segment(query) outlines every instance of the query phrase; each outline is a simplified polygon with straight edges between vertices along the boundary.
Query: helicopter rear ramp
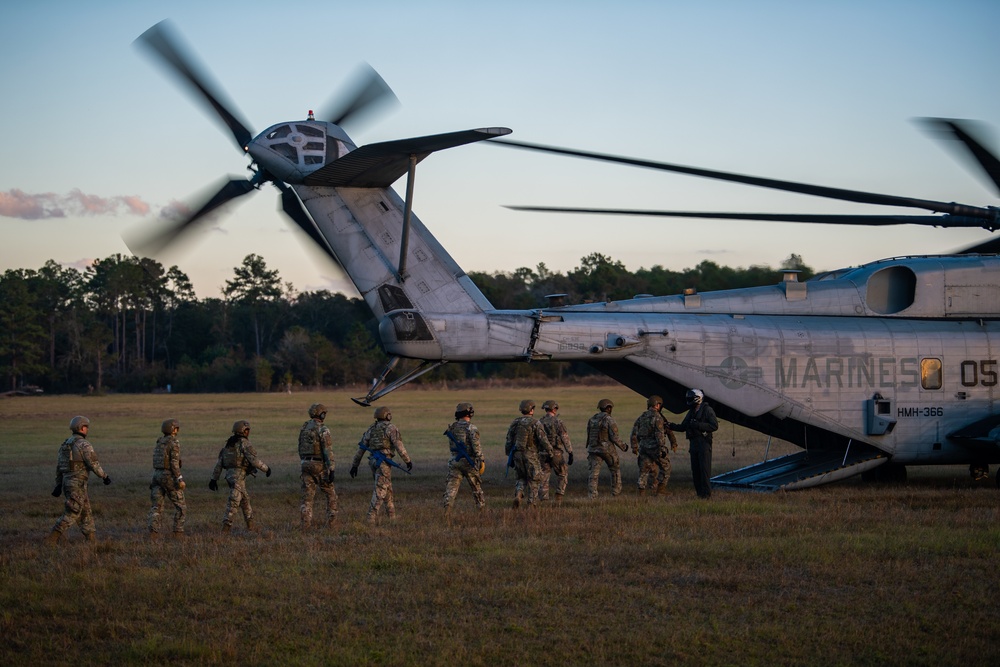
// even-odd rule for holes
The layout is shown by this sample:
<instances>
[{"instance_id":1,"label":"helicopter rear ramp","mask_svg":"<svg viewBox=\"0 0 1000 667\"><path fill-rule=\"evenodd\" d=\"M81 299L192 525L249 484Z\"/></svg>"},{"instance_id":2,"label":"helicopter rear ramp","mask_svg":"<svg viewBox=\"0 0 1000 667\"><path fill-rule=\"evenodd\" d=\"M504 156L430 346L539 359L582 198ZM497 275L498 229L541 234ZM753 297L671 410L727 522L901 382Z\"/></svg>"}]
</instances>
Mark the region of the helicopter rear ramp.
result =
<instances>
[{"instance_id":1,"label":"helicopter rear ramp","mask_svg":"<svg viewBox=\"0 0 1000 667\"><path fill-rule=\"evenodd\" d=\"M817 451L804 451L772 459L713 477L711 483L713 487L743 489L763 491L794 490L812 487L837 481L862 473L885 463L889 460L885 453L872 447L856 444L846 452L825 450Z\"/></svg>"}]
</instances>

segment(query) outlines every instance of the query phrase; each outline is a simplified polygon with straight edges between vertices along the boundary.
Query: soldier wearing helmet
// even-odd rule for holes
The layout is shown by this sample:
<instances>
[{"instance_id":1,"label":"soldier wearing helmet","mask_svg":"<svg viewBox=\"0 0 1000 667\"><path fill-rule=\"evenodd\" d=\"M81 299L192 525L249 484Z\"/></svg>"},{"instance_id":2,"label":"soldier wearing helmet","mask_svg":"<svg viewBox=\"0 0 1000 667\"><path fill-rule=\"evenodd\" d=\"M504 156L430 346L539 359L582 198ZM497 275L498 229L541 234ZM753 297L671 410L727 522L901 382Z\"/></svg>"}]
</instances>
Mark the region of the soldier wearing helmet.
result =
<instances>
[{"instance_id":1,"label":"soldier wearing helmet","mask_svg":"<svg viewBox=\"0 0 1000 667\"><path fill-rule=\"evenodd\" d=\"M153 466L154 470L150 488L151 507L147 522L151 539L157 539L160 533L161 517L166 498L175 506L173 528L173 537L183 539L186 510L184 491L186 486L181 471L182 466L178 434L180 426L178 419L169 418L163 421L161 425L162 436L158 438L153 450Z\"/></svg>"},{"instance_id":2,"label":"soldier wearing helmet","mask_svg":"<svg viewBox=\"0 0 1000 667\"><path fill-rule=\"evenodd\" d=\"M611 474L612 496L621 494L622 483L618 450L627 451L627 446L620 438L616 422L611 415L614 405L611 400L605 398L598 401L598 412L589 419L587 427L587 445L589 472L588 489L588 498L598 498L598 483L602 464L606 464Z\"/></svg>"},{"instance_id":3,"label":"soldier wearing helmet","mask_svg":"<svg viewBox=\"0 0 1000 667\"><path fill-rule=\"evenodd\" d=\"M375 422L364 432L352 462L350 476L355 479L360 464L365 452L369 452L369 463L374 479L374 488L367 517L368 524L374 524L377 520L383 505L390 520L396 516L391 474L392 467L400 465L391 460L397 452L404 462L408 471L412 470L412 462L406 450L398 427L391 423L391 412L388 406L381 406L374 411Z\"/></svg>"},{"instance_id":4,"label":"soldier wearing helmet","mask_svg":"<svg viewBox=\"0 0 1000 667\"><path fill-rule=\"evenodd\" d=\"M557 504L561 502L568 483L568 466L573 464L573 456L572 445L565 425L558 415L559 406L556 400L546 400L542 405L545 415L539 420L546 433L552 449L552 455L541 460L542 468L539 487L539 497L541 501L548 500L551 475L555 473L556 481L554 489L555 500Z\"/></svg>"},{"instance_id":5,"label":"soldier wearing helmet","mask_svg":"<svg viewBox=\"0 0 1000 667\"><path fill-rule=\"evenodd\" d=\"M308 410L309 420L304 423L300 431L298 441L298 453L300 460L300 473L302 496L300 506L301 528L306 529L312 525L313 503L317 487L326 496L327 526L333 526L338 512L338 500L334 485L335 462L333 457L331 432L324 423L328 408L321 403L314 403Z\"/></svg>"},{"instance_id":6,"label":"soldier wearing helmet","mask_svg":"<svg viewBox=\"0 0 1000 667\"><path fill-rule=\"evenodd\" d=\"M486 501L481 482L481 476L485 470L485 463L482 451L480 433L478 429L471 421L474 411L473 405L468 402L461 402L455 408L455 420L444 433L448 440L450 451L449 469L443 501L446 516L450 512L463 478L467 480L472 491L474 500L479 511L485 509Z\"/></svg>"},{"instance_id":7,"label":"soldier wearing helmet","mask_svg":"<svg viewBox=\"0 0 1000 667\"><path fill-rule=\"evenodd\" d=\"M539 455L547 457L551 456L552 448L545 430L538 420L534 419L535 402L528 399L520 402L519 409L522 416L513 420L508 430L505 445L505 452L508 456L507 466L515 469L517 477L513 507L518 509L527 493L527 506L532 507L537 500L539 483L542 469Z\"/></svg>"},{"instance_id":8,"label":"soldier wearing helmet","mask_svg":"<svg viewBox=\"0 0 1000 667\"><path fill-rule=\"evenodd\" d=\"M254 532L258 529L253 519L253 511L246 485L246 476L255 474L257 470L263 471L268 478L271 474L271 468L258 458L256 451L249 440L250 424L247 420L238 420L233 424L232 433L221 450L208 487L214 491L218 490L218 481L223 471L230 490L222 527L224 533L230 532L237 509L241 510L248 530Z\"/></svg>"},{"instance_id":9,"label":"soldier wearing helmet","mask_svg":"<svg viewBox=\"0 0 1000 667\"><path fill-rule=\"evenodd\" d=\"M713 435L718 428L717 418L713 408L704 401L704 392L699 389L690 389L685 396L689 411L680 424L668 423L671 430L684 431L689 442L689 447L694 485L697 495L701 498L709 498L712 492L710 483Z\"/></svg>"},{"instance_id":10,"label":"soldier wearing helmet","mask_svg":"<svg viewBox=\"0 0 1000 667\"><path fill-rule=\"evenodd\" d=\"M47 539L50 544L58 543L65 531L75 524L79 525L87 542L94 542L96 529L89 499L88 480L91 472L103 479L105 485L111 484L111 478L104 471L91 444L86 440L89 430L90 420L83 416L75 416L70 423L71 436L61 444L58 454L55 487L52 493L54 497L65 496L64 513L57 521Z\"/></svg>"},{"instance_id":11,"label":"soldier wearing helmet","mask_svg":"<svg viewBox=\"0 0 1000 667\"><path fill-rule=\"evenodd\" d=\"M638 417L633 426L630 438L632 453L637 455L639 472L637 485L639 495L645 495L647 486L658 495L666 495L668 483L672 468L667 445L668 441L673 451L677 450L677 443L673 432L666 427L666 422L661 413L664 399L657 395L651 395L647 400L647 410Z\"/></svg>"}]
</instances>

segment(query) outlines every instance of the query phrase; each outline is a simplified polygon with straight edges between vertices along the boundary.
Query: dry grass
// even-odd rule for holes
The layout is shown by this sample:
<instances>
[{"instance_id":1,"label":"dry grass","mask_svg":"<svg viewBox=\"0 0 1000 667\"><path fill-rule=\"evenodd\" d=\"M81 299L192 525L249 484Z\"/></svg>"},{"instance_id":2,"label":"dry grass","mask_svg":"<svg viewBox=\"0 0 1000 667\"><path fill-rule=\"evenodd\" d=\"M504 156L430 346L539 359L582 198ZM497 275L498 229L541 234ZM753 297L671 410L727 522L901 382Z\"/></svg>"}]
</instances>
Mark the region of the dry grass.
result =
<instances>
[{"instance_id":1,"label":"dry grass","mask_svg":"<svg viewBox=\"0 0 1000 667\"><path fill-rule=\"evenodd\" d=\"M994 597L1000 588L1000 513L993 483L973 484L959 467L912 470L907 486L871 486L855 481L790 495L716 492L710 502L695 499L685 453L675 455L671 497L636 498L634 460L626 456L624 496L587 501L582 433L599 397L612 397L623 432L644 407L644 401L625 389L591 387L555 390L400 391L387 399L415 462L414 475L395 477L399 520L371 530L362 523L370 492L370 478L348 479L349 460L372 413L352 405L345 394L71 397L0 400L0 664L108 663L517 665L600 664L907 664L946 665L995 664L1000 654L1000 614ZM502 438L521 398L558 398L578 451L565 504L530 512L509 510L514 478L503 478ZM67 543L52 551L40 543L63 506L50 496L57 448L72 414L91 417L91 440L115 484L91 486L100 542L91 549L74 528ZM294 442L309 403L327 402L337 451L340 522L335 530L298 531L298 476ZM249 482L263 533L217 535L226 494L206 489L211 466L234 420L250 418L254 445L276 474ZM190 540L150 544L145 531L151 451L161 420L179 417L188 494ZM465 487L450 525L441 512L448 445L441 434L459 400L473 400L487 453L487 513L478 514ZM715 473L762 458L766 439L725 425L716 443ZM771 456L790 450L784 443L771 443Z\"/></svg>"}]
</instances>

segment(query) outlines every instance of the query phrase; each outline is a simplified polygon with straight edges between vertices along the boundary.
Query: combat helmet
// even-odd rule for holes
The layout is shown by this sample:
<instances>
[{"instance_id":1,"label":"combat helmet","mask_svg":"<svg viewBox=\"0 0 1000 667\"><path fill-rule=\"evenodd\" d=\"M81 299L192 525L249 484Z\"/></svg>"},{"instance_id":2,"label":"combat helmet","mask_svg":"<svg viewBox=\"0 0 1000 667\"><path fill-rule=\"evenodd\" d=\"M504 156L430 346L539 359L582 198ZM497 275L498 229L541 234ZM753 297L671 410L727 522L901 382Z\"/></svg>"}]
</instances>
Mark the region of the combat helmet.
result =
<instances>
[{"instance_id":1,"label":"combat helmet","mask_svg":"<svg viewBox=\"0 0 1000 667\"><path fill-rule=\"evenodd\" d=\"M374 412L374 418L378 421L391 421L391 412L389 406L379 406Z\"/></svg>"},{"instance_id":2,"label":"combat helmet","mask_svg":"<svg viewBox=\"0 0 1000 667\"><path fill-rule=\"evenodd\" d=\"M704 398L704 394L702 390L698 389L690 389L686 394L686 401L687 405L691 406L695 406L700 404Z\"/></svg>"},{"instance_id":3,"label":"combat helmet","mask_svg":"<svg viewBox=\"0 0 1000 667\"><path fill-rule=\"evenodd\" d=\"M520 402L519 406L519 410L522 414L526 415L535 409L535 402L529 399L525 399Z\"/></svg>"},{"instance_id":4,"label":"combat helmet","mask_svg":"<svg viewBox=\"0 0 1000 667\"><path fill-rule=\"evenodd\" d=\"M614 406L613 402L609 399L605 398L600 400L597 405L598 410L602 412L609 412Z\"/></svg>"},{"instance_id":5,"label":"combat helmet","mask_svg":"<svg viewBox=\"0 0 1000 667\"><path fill-rule=\"evenodd\" d=\"M324 419L328 411L326 406L321 403L313 403L309 408L308 413L310 418L317 419L315 418Z\"/></svg>"},{"instance_id":6,"label":"combat helmet","mask_svg":"<svg viewBox=\"0 0 1000 667\"><path fill-rule=\"evenodd\" d=\"M655 404L663 405L663 399L658 395L650 395L647 400L647 408L652 408Z\"/></svg>"},{"instance_id":7,"label":"combat helmet","mask_svg":"<svg viewBox=\"0 0 1000 667\"><path fill-rule=\"evenodd\" d=\"M472 403L468 402L461 402L456 406L455 413L456 419L460 419L467 415L470 417L474 416L474 408Z\"/></svg>"},{"instance_id":8,"label":"combat helmet","mask_svg":"<svg viewBox=\"0 0 1000 667\"><path fill-rule=\"evenodd\" d=\"M90 421L87 417L83 416L76 416L72 418L69 425L72 432L79 433L82 427L89 427Z\"/></svg>"},{"instance_id":9,"label":"combat helmet","mask_svg":"<svg viewBox=\"0 0 1000 667\"><path fill-rule=\"evenodd\" d=\"M234 435L245 437L248 435L250 429L250 425L249 421L245 420L238 420L233 425L232 431Z\"/></svg>"},{"instance_id":10,"label":"combat helmet","mask_svg":"<svg viewBox=\"0 0 1000 667\"><path fill-rule=\"evenodd\" d=\"M545 401L542 405L542 409L546 411L556 411L559 407L557 401L549 399Z\"/></svg>"},{"instance_id":11,"label":"combat helmet","mask_svg":"<svg viewBox=\"0 0 1000 667\"><path fill-rule=\"evenodd\" d=\"M180 426L178 419L173 418L168 418L162 422L161 427L161 432L165 435L172 435L175 428L179 430Z\"/></svg>"}]
</instances>

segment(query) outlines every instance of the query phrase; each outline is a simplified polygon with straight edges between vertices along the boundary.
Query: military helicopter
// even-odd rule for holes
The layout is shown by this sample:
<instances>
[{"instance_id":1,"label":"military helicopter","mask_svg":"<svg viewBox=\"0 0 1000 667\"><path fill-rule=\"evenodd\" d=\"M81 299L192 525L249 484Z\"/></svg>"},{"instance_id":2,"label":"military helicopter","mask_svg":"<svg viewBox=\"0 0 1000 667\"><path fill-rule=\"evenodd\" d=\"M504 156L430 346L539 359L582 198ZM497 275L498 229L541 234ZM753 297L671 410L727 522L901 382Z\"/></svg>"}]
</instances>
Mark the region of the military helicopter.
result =
<instances>
[{"instance_id":1,"label":"military helicopter","mask_svg":"<svg viewBox=\"0 0 1000 667\"><path fill-rule=\"evenodd\" d=\"M283 211L345 271L378 320L380 340L391 358L365 395L352 400L366 406L425 373L447 362L512 361L584 361L642 395L660 394L671 412L683 413L686 389L700 387L722 418L803 447L804 451L715 477L712 484L765 490L806 488L856 475L904 478L906 464L960 464L982 466L1000 462L1000 413L994 402L1000 372L993 349L1000 345L1000 258L982 252L953 256L897 258L837 271L801 283L791 271L779 285L578 305L551 304L534 310L496 310L412 210L415 166L432 152L510 134L507 128L491 127L356 146L341 125L393 94L374 71L328 120L285 120L254 136L182 51L168 24L160 22L137 39L192 87L229 129L240 151L251 157L249 180L230 179L195 212L140 244L144 251L161 248L214 210L271 182L280 191ZM924 224L996 228L999 210L819 187L518 142L518 147L669 170L849 200L922 208L945 215L872 217L797 216L794 220L867 224ZM999 184L997 161L955 121L940 121L971 149ZM420 365L389 380L400 359L418 360ZM731 214L656 212L668 216L726 217ZM405 174L407 178L405 200L390 187ZM793 217L740 214L742 218L787 220Z\"/></svg>"}]
</instances>

